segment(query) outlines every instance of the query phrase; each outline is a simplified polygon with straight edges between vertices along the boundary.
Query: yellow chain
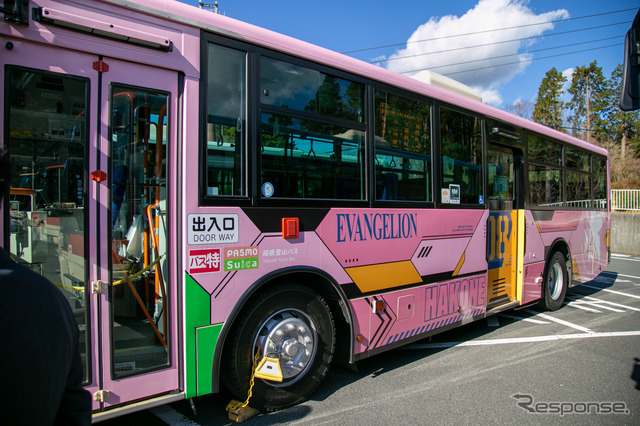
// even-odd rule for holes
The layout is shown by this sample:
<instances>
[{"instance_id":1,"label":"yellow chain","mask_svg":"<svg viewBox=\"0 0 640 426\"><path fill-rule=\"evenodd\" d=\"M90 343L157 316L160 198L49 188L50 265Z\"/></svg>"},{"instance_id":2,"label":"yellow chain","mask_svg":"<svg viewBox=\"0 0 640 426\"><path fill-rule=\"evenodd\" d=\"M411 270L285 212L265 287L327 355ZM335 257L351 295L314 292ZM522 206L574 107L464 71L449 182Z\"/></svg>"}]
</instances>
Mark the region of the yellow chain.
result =
<instances>
[{"instance_id":1,"label":"yellow chain","mask_svg":"<svg viewBox=\"0 0 640 426\"><path fill-rule=\"evenodd\" d=\"M255 356L250 379L250 385L247 398L245 402L234 405L230 405L227 407L227 411L231 410L235 410L246 407L249 403L249 401L252 395L252 389L254 385L254 381L255 373L259 360L260 354L260 349L258 348Z\"/></svg>"}]
</instances>

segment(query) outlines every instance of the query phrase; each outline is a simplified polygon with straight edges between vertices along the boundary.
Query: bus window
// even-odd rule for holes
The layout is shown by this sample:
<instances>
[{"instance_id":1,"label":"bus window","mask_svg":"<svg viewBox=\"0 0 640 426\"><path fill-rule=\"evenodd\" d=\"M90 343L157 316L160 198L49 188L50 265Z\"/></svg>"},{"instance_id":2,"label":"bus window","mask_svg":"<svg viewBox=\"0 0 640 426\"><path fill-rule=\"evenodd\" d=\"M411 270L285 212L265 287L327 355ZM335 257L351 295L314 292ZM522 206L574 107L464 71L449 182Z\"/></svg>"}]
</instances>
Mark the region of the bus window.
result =
<instances>
[{"instance_id":1,"label":"bus window","mask_svg":"<svg viewBox=\"0 0 640 426\"><path fill-rule=\"evenodd\" d=\"M528 174L529 190L529 204L533 206L557 206L561 205L563 200L562 189L562 170L544 166L530 165Z\"/></svg>"},{"instance_id":2,"label":"bus window","mask_svg":"<svg viewBox=\"0 0 640 426\"><path fill-rule=\"evenodd\" d=\"M362 122L364 91L364 85L323 73L319 71L262 56L260 64L260 102L267 105L286 108L339 118Z\"/></svg>"},{"instance_id":3,"label":"bus window","mask_svg":"<svg viewBox=\"0 0 640 426\"><path fill-rule=\"evenodd\" d=\"M364 170L363 155L364 133L360 131L329 124L270 114L262 114L261 151L261 177L262 195L267 198L271 197L325 199L341 199L360 200L365 198L364 189Z\"/></svg>"},{"instance_id":4,"label":"bus window","mask_svg":"<svg viewBox=\"0 0 640 426\"><path fill-rule=\"evenodd\" d=\"M591 208L590 180L588 174L566 171L566 189L567 199L566 204L568 207L572 207Z\"/></svg>"},{"instance_id":5,"label":"bus window","mask_svg":"<svg viewBox=\"0 0 640 426\"><path fill-rule=\"evenodd\" d=\"M441 107L440 112L441 175L441 183L442 187L441 202L453 204L483 204L482 179L483 158L482 151L482 120L476 117Z\"/></svg>"},{"instance_id":6,"label":"bus window","mask_svg":"<svg viewBox=\"0 0 640 426\"><path fill-rule=\"evenodd\" d=\"M209 43L208 52L208 60L206 106L206 143L207 173L206 196L246 196L245 171L246 160L245 155L246 97L246 52L215 45Z\"/></svg>"},{"instance_id":7,"label":"bus window","mask_svg":"<svg viewBox=\"0 0 640 426\"><path fill-rule=\"evenodd\" d=\"M589 155L587 152L573 148L567 145L565 149L565 166L568 168L574 169L586 172L589 172Z\"/></svg>"},{"instance_id":8,"label":"bus window","mask_svg":"<svg viewBox=\"0 0 640 426\"><path fill-rule=\"evenodd\" d=\"M431 201L430 187L431 177L431 127L430 106L424 102L417 101L389 93L385 91L377 90L375 96L375 138L376 200Z\"/></svg>"},{"instance_id":9,"label":"bus window","mask_svg":"<svg viewBox=\"0 0 640 426\"><path fill-rule=\"evenodd\" d=\"M593 155L592 160L593 191L594 207L607 209L607 158L599 155Z\"/></svg>"},{"instance_id":10,"label":"bus window","mask_svg":"<svg viewBox=\"0 0 640 426\"><path fill-rule=\"evenodd\" d=\"M541 136L530 134L527 139L529 161L541 162L547 164L555 166L562 166L562 145L558 143L552 142Z\"/></svg>"}]
</instances>

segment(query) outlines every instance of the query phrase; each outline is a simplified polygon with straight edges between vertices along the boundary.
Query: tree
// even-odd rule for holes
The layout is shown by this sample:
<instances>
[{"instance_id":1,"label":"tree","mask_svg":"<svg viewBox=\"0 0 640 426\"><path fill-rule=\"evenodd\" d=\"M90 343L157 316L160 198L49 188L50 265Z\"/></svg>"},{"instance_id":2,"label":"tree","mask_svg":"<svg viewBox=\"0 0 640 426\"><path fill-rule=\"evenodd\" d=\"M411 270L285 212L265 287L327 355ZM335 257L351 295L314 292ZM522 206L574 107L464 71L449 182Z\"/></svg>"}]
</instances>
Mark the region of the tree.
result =
<instances>
[{"instance_id":1,"label":"tree","mask_svg":"<svg viewBox=\"0 0 640 426\"><path fill-rule=\"evenodd\" d=\"M607 105L614 106L608 110L607 120L611 139L615 142L620 144L620 160L624 161L627 156L627 147L630 143L633 151L637 153L637 145L640 138L640 115L638 111L625 112L618 108L618 104L620 93L622 89L622 79L623 67L619 64L612 73L611 79L607 81Z\"/></svg>"},{"instance_id":2,"label":"tree","mask_svg":"<svg viewBox=\"0 0 640 426\"><path fill-rule=\"evenodd\" d=\"M513 104L505 105L505 111L526 119L532 119L532 114L534 110L535 105L530 101L517 100Z\"/></svg>"},{"instance_id":3,"label":"tree","mask_svg":"<svg viewBox=\"0 0 640 426\"><path fill-rule=\"evenodd\" d=\"M554 129L562 131L563 127L563 116L565 104L561 99L563 92L563 85L567 82L567 78L554 67L548 71L542 81L538 91L538 96L534 108L532 116L533 121L540 123Z\"/></svg>"},{"instance_id":4,"label":"tree","mask_svg":"<svg viewBox=\"0 0 640 426\"><path fill-rule=\"evenodd\" d=\"M572 97L568 104L571 114L569 118L574 130L574 135L588 142L598 141L603 142L608 139L608 125L606 119L612 105L607 105L608 95L607 84L601 70L596 61L587 66L577 67L573 74L571 86L568 90Z\"/></svg>"}]
</instances>

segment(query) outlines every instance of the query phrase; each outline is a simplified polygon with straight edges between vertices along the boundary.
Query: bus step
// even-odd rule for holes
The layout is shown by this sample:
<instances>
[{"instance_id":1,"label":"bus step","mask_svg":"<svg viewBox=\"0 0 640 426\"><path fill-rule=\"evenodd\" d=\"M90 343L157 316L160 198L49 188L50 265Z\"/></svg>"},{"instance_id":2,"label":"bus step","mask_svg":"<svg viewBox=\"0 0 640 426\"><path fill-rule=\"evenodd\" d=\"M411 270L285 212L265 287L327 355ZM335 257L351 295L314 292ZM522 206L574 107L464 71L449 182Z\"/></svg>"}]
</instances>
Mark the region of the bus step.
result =
<instances>
[{"instance_id":1,"label":"bus step","mask_svg":"<svg viewBox=\"0 0 640 426\"><path fill-rule=\"evenodd\" d=\"M490 299L487 304L487 309L489 310L496 307L502 306L502 305L510 303L511 300L510 300L509 296L505 294L506 295L501 295Z\"/></svg>"},{"instance_id":2,"label":"bus step","mask_svg":"<svg viewBox=\"0 0 640 426\"><path fill-rule=\"evenodd\" d=\"M520 306L519 301L515 300L515 301L495 306L487 310L486 315L487 316L488 316L511 309L515 308L519 306Z\"/></svg>"}]
</instances>

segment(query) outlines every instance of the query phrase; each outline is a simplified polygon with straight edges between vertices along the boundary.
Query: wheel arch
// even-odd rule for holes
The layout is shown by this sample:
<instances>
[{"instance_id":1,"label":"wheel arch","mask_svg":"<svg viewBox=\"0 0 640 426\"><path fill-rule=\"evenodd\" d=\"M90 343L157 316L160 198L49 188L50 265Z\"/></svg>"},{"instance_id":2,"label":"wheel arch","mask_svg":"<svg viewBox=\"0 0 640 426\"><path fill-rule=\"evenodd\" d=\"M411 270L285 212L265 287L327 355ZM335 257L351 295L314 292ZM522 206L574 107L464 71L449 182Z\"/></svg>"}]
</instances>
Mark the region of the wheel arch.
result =
<instances>
[{"instance_id":1,"label":"wheel arch","mask_svg":"<svg viewBox=\"0 0 640 426\"><path fill-rule=\"evenodd\" d=\"M312 289L324 298L330 308L336 324L336 347L334 357L334 363L354 363L354 334L353 319L347 298L337 282L329 275L323 271L312 267L297 267L275 271L262 277L251 285L231 311L220 332L218 343L215 347L213 359L212 374L212 393L220 392L220 368L223 355L226 348L227 337L233 328L239 316L248 302L259 295L262 291L285 282L294 282Z\"/></svg>"}]
</instances>

